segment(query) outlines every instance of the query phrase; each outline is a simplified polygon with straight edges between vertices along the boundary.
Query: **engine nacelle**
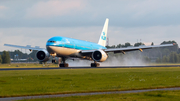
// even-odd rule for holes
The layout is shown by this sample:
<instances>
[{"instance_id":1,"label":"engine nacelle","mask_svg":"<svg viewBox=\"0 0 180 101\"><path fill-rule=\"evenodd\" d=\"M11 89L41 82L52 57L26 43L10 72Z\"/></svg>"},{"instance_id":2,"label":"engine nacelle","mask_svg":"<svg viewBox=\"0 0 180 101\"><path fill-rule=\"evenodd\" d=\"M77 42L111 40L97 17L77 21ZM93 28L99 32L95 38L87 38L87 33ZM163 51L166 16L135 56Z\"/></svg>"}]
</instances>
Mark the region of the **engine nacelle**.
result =
<instances>
[{"instance_id":1,"label":"engine nacelle","mask_svg":"<svg viewBox=\"0 0 180 101\"><path fill-rule=\"evenodd\" d=\"M92 57L94 61L101 62L105 61L108 57L108 55L102 50L97 50L92 53Z\"/></svg>"},{"instance_id":2,"label":"engine nacelle","mask_svg":"<svg viewBox=\"0 0 180 101\"><path fill-rule=\"evenodd\" d=\"M41 62L45 62L49 60L50 56L50 55L47 50L41 50L37 52L36 55L37 59Z\"/></svg>"}]
</instances>

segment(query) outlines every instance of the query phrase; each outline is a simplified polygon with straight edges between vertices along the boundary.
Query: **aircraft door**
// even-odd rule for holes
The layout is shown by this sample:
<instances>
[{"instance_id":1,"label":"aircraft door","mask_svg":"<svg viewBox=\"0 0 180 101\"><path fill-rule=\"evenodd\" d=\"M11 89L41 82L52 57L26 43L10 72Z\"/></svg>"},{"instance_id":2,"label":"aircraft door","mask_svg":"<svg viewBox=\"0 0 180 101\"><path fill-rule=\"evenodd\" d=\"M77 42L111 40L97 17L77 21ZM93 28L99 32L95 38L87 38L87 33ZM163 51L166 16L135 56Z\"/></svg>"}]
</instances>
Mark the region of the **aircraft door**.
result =
<instances>
[{"instance_id":1,"label":"aircraft door","mask_svg":"<svg viewBox=\"0 0 180 101\"><path fill-rule=\"evenodd\" d=\"M73 45L74 50L76 46L75 45L74 40L72 43Z\"/></svg>"},{"instance_id":2,"label":"aircraft door","mask_svg":"<svg viewBox=\"0 0 180 101\"><path fill-rule=\"evenodd\" d=\"M64 41L63 43L62 41L62 47L66 46L65 45Z\"/></svg>"},{"instance_id":3,"label":"aircraft door","mask_svg":"<svg viewBox=\"0 0 180 101\"><path fill-rule=\"evenodd\" d=\"M93 45L91 43L91 49L93 49Z\"/></svg>"}]
</instances>

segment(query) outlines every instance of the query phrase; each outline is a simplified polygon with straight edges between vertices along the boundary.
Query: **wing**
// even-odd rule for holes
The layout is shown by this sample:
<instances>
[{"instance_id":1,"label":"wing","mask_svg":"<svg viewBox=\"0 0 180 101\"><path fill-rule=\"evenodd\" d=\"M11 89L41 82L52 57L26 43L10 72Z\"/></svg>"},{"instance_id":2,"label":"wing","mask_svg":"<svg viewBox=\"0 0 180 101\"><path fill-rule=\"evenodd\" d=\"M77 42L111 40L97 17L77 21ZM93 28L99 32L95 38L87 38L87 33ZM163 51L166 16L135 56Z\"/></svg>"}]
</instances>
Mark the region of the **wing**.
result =
<instances>
[{"instance_id":1,"label":"wing","mask_svg":"<svg viewBox=\"0 0 180 101\"><path fill-rule=\"evenodd\" d=\"M4 46L14 47L18 48L29 49L30 51L33 50L41 50L45 48L40 48L39 46L31 47L30 45L24 46L14 45L8 44L4 44Z\"/></svg>"},{"instance_id":2,"label":"wing","mask_svg":"<svg viewBox=\"0 0 180 101\"><path fill-rule=\"evenodd\" d=\"M145 49L150 49L154 48L163 47L172 46L176 44L163 44L165 45L160 45L146 46L133 47L121 48L117 48L103 49L106 53L108 52L121 53L125 54L125 52L138 50L143 51ZM81 53L84 54L92 53L96 50L81 50Z\"/></svg>"}]
</instances>

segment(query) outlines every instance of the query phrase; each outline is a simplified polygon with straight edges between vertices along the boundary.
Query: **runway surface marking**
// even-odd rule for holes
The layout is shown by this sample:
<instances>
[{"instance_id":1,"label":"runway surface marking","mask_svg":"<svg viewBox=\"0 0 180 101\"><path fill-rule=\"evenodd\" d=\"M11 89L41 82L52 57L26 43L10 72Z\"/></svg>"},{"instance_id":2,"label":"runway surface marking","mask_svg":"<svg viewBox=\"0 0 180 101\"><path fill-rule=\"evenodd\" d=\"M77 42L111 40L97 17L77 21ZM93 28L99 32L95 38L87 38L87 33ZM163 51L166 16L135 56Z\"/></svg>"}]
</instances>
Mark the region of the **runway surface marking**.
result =
<instances>
[{"instance_id":1,"label":"runway surface marking","mask_svg":"<svg viewBox=\"0 0 180 101\"><path fill-rule=\"evenodd\" d=\"M111 66L107 67L62 67L64 68L60 67L48 67L34 68L0 68L0 71L15 70L41 70L56 69L93 69L91 68L96 69L111 68L146 68L150 67L148 68L155 67L180 67L180 65L154 65L156 66L152 65L154 66L113 66L109 67Z\"/></svg>"},{"instance_id":2,"label":"runway surface marking","mask_svg":"<svg viewBox=\"0 0 180 101\"><path fill-rule=\"evenodd\" d=\"M115 91L103 92L99 92L85 93L80 93L68 94L64 94L50 95L46 95L32 96L15 97L0 98L0 101L10 101L17 100L30 99L45 98L50 98L59 97L63 97L78 96L83 96L81 95L85 96L88 95L92 95L107 94L119 94L134 93L146 92L151 91L167 91L176 90L180 90L180 87L175 87L177 88L167 88L153 89L138 90L121 91Z\"/></svg>"}]
</instances>

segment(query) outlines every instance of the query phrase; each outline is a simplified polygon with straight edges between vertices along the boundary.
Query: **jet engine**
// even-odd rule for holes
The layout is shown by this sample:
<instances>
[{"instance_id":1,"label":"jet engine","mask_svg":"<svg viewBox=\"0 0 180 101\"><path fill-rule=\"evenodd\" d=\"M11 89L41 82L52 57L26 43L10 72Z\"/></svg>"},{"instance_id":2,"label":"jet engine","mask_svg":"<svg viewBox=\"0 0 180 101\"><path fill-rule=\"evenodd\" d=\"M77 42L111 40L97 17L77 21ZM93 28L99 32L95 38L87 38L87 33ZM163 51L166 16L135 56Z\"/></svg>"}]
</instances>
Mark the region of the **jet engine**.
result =
<instances>
[{"instance_id":1,"label":"jet engine","mask_svg":"<svg viewBox=\"0 0 180 101\"><path fill-rule=\"evenodd\" d=\"M41 62L45 62L49 60L50 56L50 55L47 50L41 50L37 52L36 55L37 59Z\"/></svg>"},{"instance_id":2,"label":"jet engine","mask_svg":"<svg viewBox=\"0 0 180 101\"><path fill-rule=\"evenodd\" d=\"M102 50L97 50L92 53L92 57L94 61L101 62L105 61L108 57L108 55Z\"/></svg>"}]
</instances>

